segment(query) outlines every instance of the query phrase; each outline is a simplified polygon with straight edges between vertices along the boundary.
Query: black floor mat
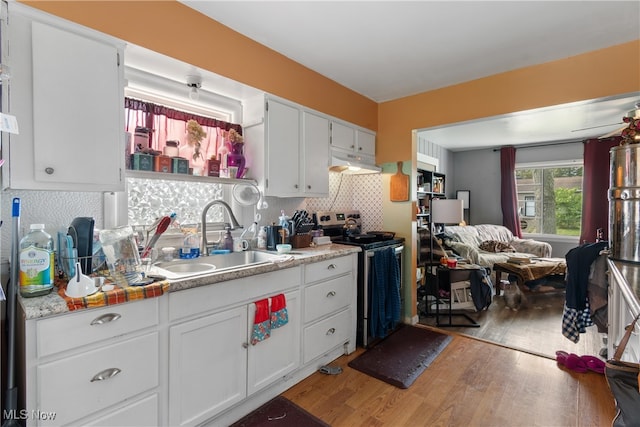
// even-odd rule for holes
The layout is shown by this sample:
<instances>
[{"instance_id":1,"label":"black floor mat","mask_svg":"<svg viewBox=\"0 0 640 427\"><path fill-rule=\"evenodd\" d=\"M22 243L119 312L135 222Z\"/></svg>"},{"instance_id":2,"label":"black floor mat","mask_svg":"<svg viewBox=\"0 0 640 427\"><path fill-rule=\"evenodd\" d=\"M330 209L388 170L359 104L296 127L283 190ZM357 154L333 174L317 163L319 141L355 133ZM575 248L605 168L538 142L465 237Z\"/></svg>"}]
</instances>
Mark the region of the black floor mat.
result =
<instances>
[{"instance_id":1,"label":"black floor mat","mask_svg":"<svg viewBox=\"0 0 640 427\"><path fill-rule=\"evenodd\" d=\"M278 396L247 415L238 421L231 425L231 427L265 427L269 426L278 427L316 427L330 427L329 425L282 396Z\"/></svg>"}]
</instances>

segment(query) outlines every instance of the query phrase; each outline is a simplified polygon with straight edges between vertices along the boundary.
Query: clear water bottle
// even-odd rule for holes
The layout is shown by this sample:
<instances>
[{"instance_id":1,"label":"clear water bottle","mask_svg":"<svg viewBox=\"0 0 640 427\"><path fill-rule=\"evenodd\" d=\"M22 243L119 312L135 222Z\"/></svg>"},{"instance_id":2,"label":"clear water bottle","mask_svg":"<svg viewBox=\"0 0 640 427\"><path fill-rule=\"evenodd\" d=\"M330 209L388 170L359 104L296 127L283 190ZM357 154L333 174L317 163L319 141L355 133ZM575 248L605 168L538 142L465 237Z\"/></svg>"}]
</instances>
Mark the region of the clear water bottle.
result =
<instances>
[{"instance_id":1,"label":"clear water bottle","mask_svg":"<svg viewBox=\"0 0 640 427\"><path fill-rule=\"evenodd\" d=\"M31 224L29 233L21 239L19 246L19 272L20 292L23 297L34 297L48 294L53 287L54 283L55 261L54 243L52 237L44 231L44 224Z\"/></svg>"},{"instance_id":2,"label":"clear water bottle","mask_svg":"<svg viewBox=\"0 0 640 427\"><path fill-rule=\"evenodd\" d=\"M265 227L260 227L257 239L257 248L260 249L266 249L267 245L267 235Z\"/></svg>"}]
</instances>

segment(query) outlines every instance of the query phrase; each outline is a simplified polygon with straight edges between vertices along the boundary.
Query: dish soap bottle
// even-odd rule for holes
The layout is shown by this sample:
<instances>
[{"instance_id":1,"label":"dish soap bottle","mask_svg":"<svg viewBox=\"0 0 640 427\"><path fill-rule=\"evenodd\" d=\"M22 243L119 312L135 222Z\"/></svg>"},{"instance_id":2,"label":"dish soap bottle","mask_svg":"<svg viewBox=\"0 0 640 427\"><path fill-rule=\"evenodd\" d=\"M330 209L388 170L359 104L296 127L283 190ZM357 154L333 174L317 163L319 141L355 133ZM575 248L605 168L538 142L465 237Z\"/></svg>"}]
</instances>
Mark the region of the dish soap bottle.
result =
<instances>
[{"instance_id":1,"label":"dish soap bottle","mask_svg":"<svg viewBox=\"0 0 640 427\"><path fill-rule=\"evenodd\" d=\"M184 238L182 247L180 248L179 255L180 259L189 259L198 258L200 255L199 241L196 229L186 229L186 234ZM208 255L207 253L202 256Z\"/></svg>"},{"instance_id":2,"label":"dish soap bottle","mask_svg":"<svg viewBox=\"0 0 640 427\"><path fill-rule=\"evenodd\" d=\"M225 227L226 233L223 240L223 249L232 251L233 253L233 238L229 227Z\"/></svg>"},{"instance_id":3,"label":"dish soap bottle","mask_svg":"<svg viewBox=\"0 0 640 427\"><path fill-rule=\"evenodd\" d=\"M21 239L19 246L20 253L19 258L19 272L20 292L23 297L35 297L45 295L49 293L53 287L55 266L54 255L54 243L52 237L44 231L44 224L31 224L29 233Z\"/></svg>"},{"instance_id":4,"label":"dish soap bottle","mask_svg":"<svg viewBox=\"0 0 640 427\"><path fill-rule=\"evenodd\" d=\"M282 237L282 242L280 243L289 243L289 239L291 232L290 227L289 229L290 224L289 217L285 214L284 210L281 210L281 216L279 217L280 225L282 228L283 232Z\"/></svg>"}]
</instances>

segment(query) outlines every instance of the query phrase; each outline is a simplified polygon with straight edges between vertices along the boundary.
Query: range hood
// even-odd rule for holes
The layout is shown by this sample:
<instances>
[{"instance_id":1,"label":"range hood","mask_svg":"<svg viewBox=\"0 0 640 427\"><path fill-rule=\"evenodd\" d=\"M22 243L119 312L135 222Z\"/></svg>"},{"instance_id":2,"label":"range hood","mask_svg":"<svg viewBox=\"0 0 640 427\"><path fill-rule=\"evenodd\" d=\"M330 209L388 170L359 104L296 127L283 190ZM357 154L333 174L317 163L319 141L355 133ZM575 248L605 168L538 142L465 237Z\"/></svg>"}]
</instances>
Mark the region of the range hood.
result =
<instances>
[{"instance_id":1,"label":"range hood","mask_svg":"<svg viewBox=\"0 0 640 427\"><path fill-rule=\"evenodd\" d=\"M381 172L381 168L375 165L374 160L366 157L352 154L340 153L332 150L329 168L330 171L348 174L376 174Z\"/></svg>"}]
</instances>

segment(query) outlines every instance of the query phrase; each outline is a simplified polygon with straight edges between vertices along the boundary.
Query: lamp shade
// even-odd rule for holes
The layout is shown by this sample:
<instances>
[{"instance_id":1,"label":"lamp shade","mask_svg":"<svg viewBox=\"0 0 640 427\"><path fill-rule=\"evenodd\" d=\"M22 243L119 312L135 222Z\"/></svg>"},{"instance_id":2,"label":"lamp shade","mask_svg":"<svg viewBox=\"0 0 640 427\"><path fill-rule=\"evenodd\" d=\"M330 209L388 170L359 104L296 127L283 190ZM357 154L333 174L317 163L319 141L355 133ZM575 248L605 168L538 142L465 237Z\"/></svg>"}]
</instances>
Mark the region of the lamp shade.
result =
<instances>
[{"instance_id":1,"label":"lamp shade","mask_svg":"<svg viewBox=\"0 0 640 427\"><path fill-rule=\"evenodd\" d=\"M431 214L431 222L435 224L457 224L463 222L463 200L457 199L433 199L431 202L430 216Z\"/></svg>"}]
</instances>

